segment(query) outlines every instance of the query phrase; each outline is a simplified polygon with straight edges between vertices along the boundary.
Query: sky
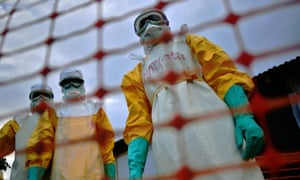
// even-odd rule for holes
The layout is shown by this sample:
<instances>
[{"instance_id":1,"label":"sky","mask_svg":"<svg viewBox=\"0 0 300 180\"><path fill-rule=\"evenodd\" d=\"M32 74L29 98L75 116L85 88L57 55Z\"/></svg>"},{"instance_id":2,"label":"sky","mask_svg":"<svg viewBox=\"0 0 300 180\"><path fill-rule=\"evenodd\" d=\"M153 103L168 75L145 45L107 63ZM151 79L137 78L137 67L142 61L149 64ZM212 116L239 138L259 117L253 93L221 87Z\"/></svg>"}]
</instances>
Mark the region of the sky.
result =
<instances>
[{"instance_id":1,"label":"sky","mask_svg":"<svg viewBox=\"0 0 300 180\"><path fill-rule=\"evenodd\" d=\"M55 95L54 102L62 102L62 92L58 84L60 71L66 67L72 66L80 69L83 73L87 92L90 93L101 86L110 89L118 89L124 74L132 69L138 62L127 57L132 53L143 56L143 50L139 43L139 38L134 34L133 23L134 19L142 9L146 9L157 4L157 0L103 0L100 5L93 1L83 0L60 0L58 4L58 11L64 13L56 19L53 29L53 37L66 37L52 44L50 55L47 57L47 46L44 44L30 48L20 53L13 53L9 56L0 57L0 127L16 113L29 112L29 101L28 96L31 85L44 80L52 87ZM170 4L163 9L169 19L172 32L177 32L182 24L187 24L191 33L202 35L221 47L235 60L243 50L258 57L248 67L237 65L240 69L254 76L294 58L300 54L300 49L285 48L300 45L300 4L292 0L238 0L169 0ZM12 31L6 34L5 38L0 35L0 52L9 53L31 46L46 39L49 34L51 23L50 19L22 27L24 25L51 14L55 0L21 0L18 6L19 10L11 17L8 26ZM127 116L127 106L121 90L107 95L103 99L104 107L115 130L121 132L124 127ZM17 0L1 0L0 5L0 33L7 26L8 18L4 15L9 12ZM100 61L94 59L82 60L96 51L98 46L110 53ZM230 13L243 16L235 25L229 24L221 20ZM96 21L99 16L108 21L101 29L89 28ZM46 78L36 74L46 65L56 70L50 72ZM83 32L73 36L66 35L82 31ZM121 50L132 45L135 45L127 50ZM29 5L36 2L35 6ZM290 4L286 2L295 2Z\"/></svg>"}]
</instances>

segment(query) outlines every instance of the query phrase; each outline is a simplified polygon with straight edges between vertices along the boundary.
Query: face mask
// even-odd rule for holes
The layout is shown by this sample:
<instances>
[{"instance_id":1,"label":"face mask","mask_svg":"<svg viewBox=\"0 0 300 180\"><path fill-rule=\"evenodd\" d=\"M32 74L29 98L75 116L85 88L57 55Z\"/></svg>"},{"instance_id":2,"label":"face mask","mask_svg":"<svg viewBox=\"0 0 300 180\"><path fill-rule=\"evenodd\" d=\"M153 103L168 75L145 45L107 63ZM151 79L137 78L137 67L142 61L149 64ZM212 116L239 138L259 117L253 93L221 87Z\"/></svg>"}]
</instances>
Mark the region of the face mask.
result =
<instances>
[{"instance_id":1,"label":"face mask","mask_svg":"<svg viewBox=\"0 0 300 180\"><path fill-rule=\"evenodd\" d=\"M53 99L48 96L46 96L42 94L38 95L34 95L31 100L31 105L30 103L31 110L32 112L41 111L39 110L44 111L38 107L41 106L39 105L45 104L45 105L50 103L53 102Z\"/></svg>"},{"instance_id":2,"label":"face mask","mask_svg":"<svg viewBox=\"0 0 300 180\"><path fill-rule=\"evenodd\" d=\"M85 89L82 84L78 86L73 84L74 83L68 83L68 84L63 86L62 91L64 95L63 98L65 100L70 100L79 98L84 96L85 94Z\"/></svg>"}]
</instances>

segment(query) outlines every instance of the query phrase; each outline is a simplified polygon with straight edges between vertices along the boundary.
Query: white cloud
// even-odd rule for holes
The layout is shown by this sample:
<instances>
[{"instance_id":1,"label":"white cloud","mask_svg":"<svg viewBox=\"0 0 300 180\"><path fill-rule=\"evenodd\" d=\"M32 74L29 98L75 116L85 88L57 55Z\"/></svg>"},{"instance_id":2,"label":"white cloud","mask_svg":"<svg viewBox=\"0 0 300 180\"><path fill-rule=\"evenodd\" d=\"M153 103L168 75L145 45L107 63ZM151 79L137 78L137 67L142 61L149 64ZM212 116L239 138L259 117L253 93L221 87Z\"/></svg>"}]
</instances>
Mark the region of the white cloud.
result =
<instances>
[{"instance_id":1,"label":"white cloud","mask_svg":"<svg viewBox=\"0 0 300 180\"><path fill-rule=\"evenodd\" d=\"M58 16L55 21L54 36L62 36L70 33L76 31L84 29L93 25L97 20L97 7L95 3L83 7L77 10Z\"/></svg>"},{"instance_id":2,"label":"white cloud","mask_svg":"<svg viewBox=\"0 0 300 180\"><path fill-rule=\"evenodd\" d=\"M192 28L192 27L211 21L215 20L220 19L226 14L226 11L223 4L223 1L217 0L213 0L205 1L205 4L203 1L195 0L189 0L187 1L183 1L178 3L170 4L172 5L166 7L165 12L170 22L170 25L173 30L176 31L179 29L182 24L188 24L188 26Z\"/></svg>"},{"instance_id":3,"label":"white cloud","mask_svg":"<svg viewBox=\"0 0 300 180\"><path fill-rule=\"evenodd\" d=\"M279 4L283 2L282 0L247 0L239 1L233 0L229 0L232 8L232 11L239 14L244 14L254 10L258 10L263 8L268 7L271 5Z\"/></svg>"},{"instance_id":4,"label":"white cloud","mask_svg":"<svg viewBox=\"0 0 300 180\"><path fill-rule=\"evenodd\" d=\"M290 6L278 9L275 9L270 12L260 14L242 19L242 20L239 24L241 31L242 37L245 43L247 50L251 53L255 54L277 49L296 44L300 42L300 35L298 29L300 29L300 24L298 19L300 18L300 4L298 5Z\"/></svg>"},{"instance_id":5,"label":"white cloud","mask_svg":"<svg viewBox=\"0 0 300 180\"><path fill-rule=\"evenodd\" d=\"M39 72L43 67L45 62L44 59L46 51L45 47L41 47L39 48L33 49L29 51L23 52L25 53L14 54L11 56L5 57L1 59L0 64L0 70L1 68L0 75L0 82L4 82L11 81L16 78L18 78L34 73Z\"/></svg>"},{"instance_id":6,"label":"white cloud","mask_svg":"<svg viewBox=\"0 0 300 180\"><path fill-rule=\"evenodd\" d=\"M136 11L137 9L141 9L153 6L156 4L157 0L149 0L145 1L137 0L104 0L103 3L102 10L104 19L105 18L116 17L120 17L125 14L132 11Z\"/></svg>"},{"instance_id":7,"label":"white cloud","mask_svg":"<svg viewBox=\"0 0 300 180\"><path fill-rule=\"evenodd\" d=\"M3 45L2 51L7 52L9 52L17 50L31 45L45 41L48 35L49 31L50 20L48 20L43 22L35 24L34 25L15 30L16 31L10 31L6 34L5 38L5 42Z\"/></svg>"}]
</instances>

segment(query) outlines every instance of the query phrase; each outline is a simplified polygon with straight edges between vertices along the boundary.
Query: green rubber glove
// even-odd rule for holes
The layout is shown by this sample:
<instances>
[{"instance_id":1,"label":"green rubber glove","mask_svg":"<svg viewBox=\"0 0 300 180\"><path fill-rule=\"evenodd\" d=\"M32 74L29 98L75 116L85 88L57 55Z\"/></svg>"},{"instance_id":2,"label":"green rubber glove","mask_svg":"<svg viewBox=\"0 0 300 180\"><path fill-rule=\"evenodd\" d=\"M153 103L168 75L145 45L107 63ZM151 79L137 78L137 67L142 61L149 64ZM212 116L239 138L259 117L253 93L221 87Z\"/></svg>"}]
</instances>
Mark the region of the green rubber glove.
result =
<instances>
[{"instance_id":1,"label":"green rubber glove","mask_svg":"<svg viewBox=\"0 0 300 180\"><path fill-rule=\"evenodd\" d=\"M115 163L108 163L104 165L105 173L106 177L110 180L115 180Z\"/></svg>"},{"instance_id":2,"label":"green rubber glove","mask_svg":"<svg viewBox=\"0 0 300 180\"><path fill-rule=\"evenodd\" d=\"M28 170L28 178L26 179L31 180L42 180L44 174L46 170L46 169L42 167L34 166L35 167L30 167Z\"/></svg>"},{"instance_id":3,"label":"green rubber glove","mask_svg":"<svg viewBox=\"0 0 300 180\"><path fill-rule=\"evenodd\" d=\"M263 131L259 125L255 122L253 114L249 113L241 113L237 114L234 114L235 130L235 134L237 147L241 150L243 159L246 160L253 158L263 149L265 141L264 140L264 135ZM231 108L237 108L249 104L247 95L245 94L244 90L241 86L237 85L233 85L227 92L224 99L225 103ZM243 139L245 139L246 144L245 148L243 148Z\"/></svg>"},{"instance_id":4,"label":"green rubber glove","mask_svg":"<svg viewBox=\"0 0 300 180\"><path fill-rule=\"evenodd\" d=\"M149 144L147 140L143 138L139 137L131 141L128 146L128 157L129 175L129 179L132 180L142 179L144 168L146 162L148 151Z\"/></svg>"}]
</instances>

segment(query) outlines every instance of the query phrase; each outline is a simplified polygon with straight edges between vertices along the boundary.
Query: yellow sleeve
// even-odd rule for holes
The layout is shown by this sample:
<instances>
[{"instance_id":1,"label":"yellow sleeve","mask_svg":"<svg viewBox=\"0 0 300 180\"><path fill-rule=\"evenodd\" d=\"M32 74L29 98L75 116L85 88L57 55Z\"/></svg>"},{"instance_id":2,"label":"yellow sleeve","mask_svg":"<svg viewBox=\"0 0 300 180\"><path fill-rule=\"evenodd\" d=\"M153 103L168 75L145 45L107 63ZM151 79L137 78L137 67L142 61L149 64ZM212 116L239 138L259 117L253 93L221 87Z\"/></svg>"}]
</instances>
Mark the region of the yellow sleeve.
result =
<instances>
[{"instance_id":1,"label":"yellow sleeve","mask_svg":"<svg viewBox=\"0 0 300 180\"><path fill-rule=\"evenodd\" d=\"M26 164L25 164L27 168L34 166L38 166L40 167L47 168L50 164L51 159L52 161L52 157L54 149L54 144L55 130L57 123L57 119L56 114L54 109L50 108L49 108L45 111L44 111L42 115L41 115L37 125L28 141L26 149Z\"/></svg>"},{"instance_id":2,"label":"yellow sleeve","mask_svg":"<svg viewBox=\"0 0 300 180\"><path fill-rule=\"evenodd\" d=\"M4 125L0 130L0 157L3 157L11 153L15 150L15 137L16 133L19 129L20 128L18 124L15 120L9 120L9 121L4 124Z\"/></svg>"},{"instance_id":3,"label":"yellow sleeve","mask_svg":"<svg viewBox=\"0 0 300 180\"><path fill-rule=\"evenodd\" d=\"M237 69L234 63L224 50L204 37L202 36L190 34L186 36L186 40L187 44L191 47L193 53L197 58L202 67L203 77L207 82L216 92L219 97L223 99L227 91L232 85L236 84L242 86L247 93L250 94L254 87L254 83L251 77L247 74L242 72Z\"/></svg>"},{"instance_id":4,"label":"yellow sleeve","mask_svg":"<svg viewBox=\"0 0 300 180\"><path fill-rule=\"evenodd\" d=\"M108 118L108 117L103 109L104 108L100 108L98 112L96 117L97 131L97 136L99 145L104 163L104 164L111 163L115 163L115 158L113 153L114 143L114 131L112 126Z\"/></svg>"},{"instance_id":5,"label":"yellow sleeve","mask_svg":"<svg viewBox=\"0 0 300 180\"><path fill-rule=\"evenodd\" d=\"M151 115L151 107L146 95L142 81L141 74L142 66L140 62L133 70L128 73L124 75L121 86L123 92L126 99L127 104L129 113L128 116L125 129L123 133L125 143L129 144L132 140L138 137L145 138L148 142L152 142L151 141L153 130Z\"/></svg>"}]
</instances>

